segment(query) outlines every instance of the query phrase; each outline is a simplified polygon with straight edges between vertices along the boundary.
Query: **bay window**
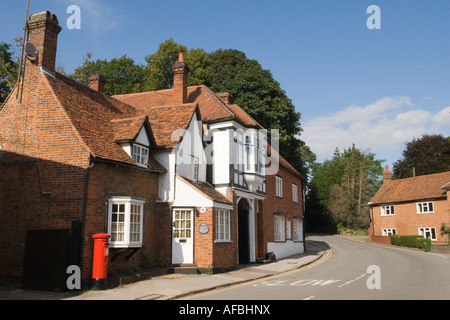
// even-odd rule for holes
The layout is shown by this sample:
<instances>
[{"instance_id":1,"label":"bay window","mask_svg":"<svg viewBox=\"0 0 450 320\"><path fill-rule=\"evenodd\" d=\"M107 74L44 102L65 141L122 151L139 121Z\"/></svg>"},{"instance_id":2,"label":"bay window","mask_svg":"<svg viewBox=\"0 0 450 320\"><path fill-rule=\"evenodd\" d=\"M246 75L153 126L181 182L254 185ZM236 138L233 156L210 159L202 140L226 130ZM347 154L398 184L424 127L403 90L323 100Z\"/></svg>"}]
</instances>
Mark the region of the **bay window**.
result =
<instances>
[{"instance_id":1,"label":"bay window","mask_svg":"<svg viewBox=\"0 0 450 320\"><path fill-rule=\"evenodd\" d=\"M114 197L109 200L108 211L108 233L111 234L110 247L124 248L129 247L141 247L142 243L143 229L143 209L144 201L128 197Z\"/></svg>"}]
</instances>

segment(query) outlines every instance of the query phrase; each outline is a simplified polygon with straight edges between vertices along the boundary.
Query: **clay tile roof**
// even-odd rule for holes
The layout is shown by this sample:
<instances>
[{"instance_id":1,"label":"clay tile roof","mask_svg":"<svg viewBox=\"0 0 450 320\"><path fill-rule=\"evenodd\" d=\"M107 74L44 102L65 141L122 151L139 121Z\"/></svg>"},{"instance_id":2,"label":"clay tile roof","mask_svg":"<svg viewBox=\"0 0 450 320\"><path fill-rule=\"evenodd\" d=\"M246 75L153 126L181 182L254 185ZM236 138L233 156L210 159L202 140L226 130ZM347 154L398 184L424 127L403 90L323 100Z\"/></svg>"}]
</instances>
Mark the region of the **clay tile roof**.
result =
<instances>
[{"instance_id":1,"label":"clay tile roof","mask_svg":"<svg viewBox=\"0 0 450 320\"><path fill-rule=\"evenodd\" d=\"M198 104L203 121L214 121L226 119L233 119L235 116L233 112L206 86L201 85L188 87L188 104ZM174 89L165 89L156 91L137 93L118 95L113 96L113 97L138 109L147 108L151 108L157 106L172 106L176 104L176 101L173 96Z\"/></svg>"},{"instance_id":2,"label":"clay tile roof","mask_svg":"<svg viewBox=\"0 0 450 320\"><path fill-rule=\"evenodd\" d=\"M243 124L247 126L251 126L259 128L264 128L245 111L242 108L235 104L231 104L226 106L235 114L237 120Z\"/></svg>"},{"instance_id":3,"label":"clay tile roof","mask_svg":"<svg viewBox=\"0 0 450 320\"><path fill-rule=\"evenodd\" d=\"M446 197L445 185L449 186L450 176L450 171L446 172L403 179L387 181L382 185L371 201L374 204L384 204L413 201L426 200Z\"/></svg>"},{"instance_id":4,"label":"clay tile roof","mask_svg":"<svg viewBox=\"0 0 450 320\"><path fill-rule=\"evenodd\" d=\"M179 175L177 175L178 178L185 182L205 196L207 198L213 201L228 204L233 204L233 202L226 197L215 189L212 185L206 182L200 181L195 181Z\"/></svg>"},{"instance_id":5,"label":"clay tile roof","mask_svg":"<svg viewBox=\"0 0 450 320\"><path fill-rule=\"evenodd\" d=\"M112 127L114 132L114 141L129 141L135 139L139 133L142 127L147 120L146 116L139 116L137 117L121 119L115 119L111 120Z\"/></svg>"},{"instance_id":6,"label":"clay tile roof","mask_svg":"<svg viewBox=\"0 0 450 320\"><path fill-rule=\"evenodd\" d=\"M148 120L152 129L156 144L158 148L173 148L179 141L179 139L172 139L172 135L176 129L187 129L194 113L198 111L196 104L184 104L186 105L172 106L164 106L140 109L139 112L148 117Z\"/></svg>"},{"instance_id":7,"label":"clay tile roof","mask_svg":"<svg viewBox=\"0 0 450 320\"><path fill-rule=\"evenodd\" d=\"M67 114L73 126L86 146L87 146L94 157L109 160L120 162L132 165L137 165L134 161L115 140L115 130L112 120L116 120L135 117L139 115L133 107L99 92L86 87L56 72L54 77L44 73L49 84L55 96ZM150 159L149 162L150 169L166 171L155 159ZM124 130L119 134L126 134ZM144 119L142 117L141 126Z\"/></svg>"}]
</instances>

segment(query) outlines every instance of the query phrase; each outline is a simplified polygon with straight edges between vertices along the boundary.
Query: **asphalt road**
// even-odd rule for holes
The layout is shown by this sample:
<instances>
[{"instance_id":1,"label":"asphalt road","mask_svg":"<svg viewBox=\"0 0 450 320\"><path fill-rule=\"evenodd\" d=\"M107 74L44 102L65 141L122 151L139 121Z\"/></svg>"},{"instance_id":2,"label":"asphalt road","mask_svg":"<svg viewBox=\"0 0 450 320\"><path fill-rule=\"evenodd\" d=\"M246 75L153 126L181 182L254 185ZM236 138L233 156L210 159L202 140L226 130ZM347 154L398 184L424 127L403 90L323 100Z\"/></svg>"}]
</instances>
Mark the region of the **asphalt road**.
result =
<instances>
[{"instance_id":1,"label":"asphalt road","mask_svg":"<svg viewBox=\"0 0 450 320\"><path fill-rule=\"evenodd\" d=\"M291 272L249 283L218 290L192 297L187 299L207 300L355 300L450 300L450 255L442 254L428 253L416 250L356 242L336 236L310 236L307 240L329 249L319 262Z\"/></svg>"}]
</instances>

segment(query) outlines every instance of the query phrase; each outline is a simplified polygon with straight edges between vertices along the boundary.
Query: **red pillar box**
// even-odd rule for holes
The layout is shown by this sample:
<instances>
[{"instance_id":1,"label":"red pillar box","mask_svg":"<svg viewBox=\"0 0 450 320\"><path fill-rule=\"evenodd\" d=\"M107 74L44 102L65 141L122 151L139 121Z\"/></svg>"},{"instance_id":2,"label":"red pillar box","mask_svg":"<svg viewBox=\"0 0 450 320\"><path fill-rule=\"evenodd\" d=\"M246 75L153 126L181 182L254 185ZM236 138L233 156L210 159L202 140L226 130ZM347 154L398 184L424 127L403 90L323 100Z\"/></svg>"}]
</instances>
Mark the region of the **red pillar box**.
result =
<instances>
[{"instance_id":1,"label":"red pillar box","mask_svg":"<svg viewBox=\"0 0 450 320\"><path fill-rule=\"evenodd\" d=\"M94 239L93 268L92 273L93 288L100 290L107 290L107 277L108 257L108 253L109 239L112 235L101 233L95 234L91 237Z\"/></svg>"}]
</instances>

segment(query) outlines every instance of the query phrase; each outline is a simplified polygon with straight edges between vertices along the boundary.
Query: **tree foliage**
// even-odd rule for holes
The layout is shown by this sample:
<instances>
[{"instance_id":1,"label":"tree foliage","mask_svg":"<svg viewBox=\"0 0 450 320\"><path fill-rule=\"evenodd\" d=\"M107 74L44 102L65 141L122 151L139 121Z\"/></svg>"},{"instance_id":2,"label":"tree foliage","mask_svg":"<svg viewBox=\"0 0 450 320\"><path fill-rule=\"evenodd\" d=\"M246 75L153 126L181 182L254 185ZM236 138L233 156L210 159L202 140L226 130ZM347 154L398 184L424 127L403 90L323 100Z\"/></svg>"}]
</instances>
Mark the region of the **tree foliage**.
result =
<instances>
[{"instance_id":1,"label":"tree foliage","mask_svg":"<svg viewBox=\"0 0 450 320\"><path fill-rule=\"evenodd\" d=\"M405 148L402 154L402 158L393 164L393 177L398 179L411 177L414 175L425 175L443 172L450 171L450 140L441 135L436 135L424 134L421 138L410 141L405 144Z\"/></svg>"},{"instance_id":2,"label":"tree foliage","mask_svg":"<svg viewBox=\"0 0 450 320\"><path fill-rule=\"evenodd\" d=\"M11 91L17 81L18 69L19 64L18 60L15 56L10 44L2 42L0 44L0 104L3 103L6 98Z\"/></svg>"},{"instance_id":3,"label":"tree foliage","mask_svg":"<svg viewBox=\"0 0 450 320\"><path fill-rule=\"evenodd\" d=\"M317 215L321 216L321 222L326 222L329 224L340 225L350 228L366 228L368 225L369 212L368 203L381 185L382 165L381 167L382 160L376 160L373 153L363 152L353 146L345 150L341 153L336 148L333 158L322 163L313 165L313 177L310 184L310 191L308 197L308 207L306 211L308 221L311 216Z\"/></svg>"},{"instance_id":4,"label":"tree foliage","mask_svg":"<svg viewBox=\"0 0 450 320\"><path fill-rule=\"evenodd\" d=\"M101 74L107 80L104 90L105 94L110 95L132 93L144 91L147 83L144 68L142 65L136 65L133 60L125 55L120 58L111 59L110 61L98 59L94 61L92 60L93 54L91 53L87 53L82 65L76 68L74 72L69 75L70 78L84 85L89 86L89 77L96 74Z\"/></svg>"}]
</instances>

